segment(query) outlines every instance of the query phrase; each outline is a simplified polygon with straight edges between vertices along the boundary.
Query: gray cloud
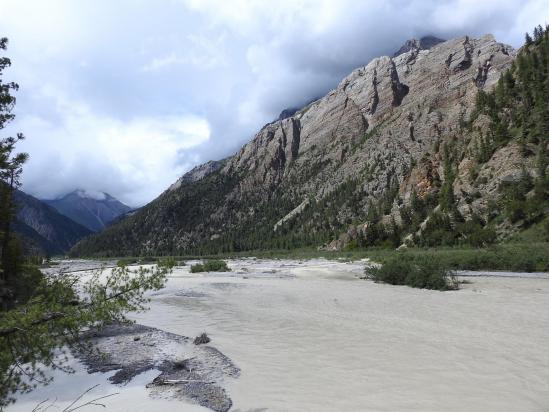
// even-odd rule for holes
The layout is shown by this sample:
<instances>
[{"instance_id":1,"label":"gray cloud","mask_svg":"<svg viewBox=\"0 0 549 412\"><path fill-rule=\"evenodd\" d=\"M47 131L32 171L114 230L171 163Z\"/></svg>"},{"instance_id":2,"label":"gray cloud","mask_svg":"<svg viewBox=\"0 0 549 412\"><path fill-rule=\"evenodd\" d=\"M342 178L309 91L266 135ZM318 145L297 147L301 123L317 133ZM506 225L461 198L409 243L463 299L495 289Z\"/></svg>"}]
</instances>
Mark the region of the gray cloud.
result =
<instances>
[{"instance_id":1,"label":"gray cloud","mask_svg":"<svg viewBox=\"0 0 549 412\"><path fill-rule=\"evenodd\" d=\"M283 0L272 2L248 0L219 1L211 0L113 1L103 0L59 0L55 2L0 0L3 12L0 18L1 34L11 38L9 54L14 64L7 75L21 84L15 121L9 131L22 130L28 137L22 148L30 153L31 159L24 172L24 190L41 197L54 197L77 188L94 192L105 191L133 205L143 204L160 193L182 173L198 163L233 153L265 123L273 119L285 107L298 106L332 88L351 70L382 54L391 54L408 38L431 34L445 38L467 34L476 36L491 32L501 41L520 47L525 32L549 15L549 6L545 0L514 1L430 0L417 1Z\"/></svg>"}]
</instances>

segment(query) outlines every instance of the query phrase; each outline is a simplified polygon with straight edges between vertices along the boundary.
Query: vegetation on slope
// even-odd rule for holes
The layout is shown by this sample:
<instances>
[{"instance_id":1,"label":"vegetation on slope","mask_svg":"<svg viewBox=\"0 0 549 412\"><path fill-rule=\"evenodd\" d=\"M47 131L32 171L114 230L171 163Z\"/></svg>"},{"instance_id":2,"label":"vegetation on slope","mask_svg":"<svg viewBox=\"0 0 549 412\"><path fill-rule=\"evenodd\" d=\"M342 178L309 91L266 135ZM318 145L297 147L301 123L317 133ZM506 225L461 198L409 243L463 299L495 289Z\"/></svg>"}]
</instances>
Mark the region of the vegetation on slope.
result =
<instances>
[{"instance_id":1,"label":"vegetation on slope","mask_svg":"<svg viewBox=\"0 0 549 412\"><path fill-rule=\"evenodd\" d=\"M101 234L84 240L72 252L78 256L133 255L204 255L227 254L259 250L313 248L325 245L351 232L342 244L346 249L395 248L405 243L418 247L487 247L544 221L548 215L547 143L549 126L548 105L545 98L549 92L548 30L537 27L533 38L520 52L510 70L503 75L493 91L480 90L471 118L462 117L451 132L443 132L432 147L425 149L421 159L410 156L409 165L395 160L392 152L378 158L374 163L359 165L355 175L317 196L313 192L307 199L299 189L307 184L310 175L322 175L324 170L337 170L333 158L319 156L320 161L308 164L302 174L289 173L280 184L245 191L236 189L245 181L245 176L219 170L192 184L183 184L179 190L165 193L151 205ZM490 178L478 175L496 152L507 147L514 153L519 152L529 166L536 158L537 168L525 168L520 179L504 180L494 193L474 189ZM440 166L441 175L434 174L430 192L403 192L403 182L416 170L430 166L436 169ZM474 191L453 193L460 178L458 170L464 158L475 164L468 175ZM373 141L393 120L388 119L367 132L363 139L352 143L353 150L362 150L362 144ZM381 189L371 194L363 189L369 182L381 180ZM301 212L279 225L280 220L301 204L307 201ZM472 206L470 212L463 213L463 201ZM329 151L334 147L309 149ZM487 120L480 126L475 122L480 119ZM480 208L476 206L480 200L484 202Z\"/></svg>"},{"instance_id":2,"label":"vegetation on slope","mask_svg":"<svg viewBox=\"0 0 549 412\"><path fill-rule=\"evenodd\" d=\"M437 196L428 195L420 198L414 192L409 206L400 207L401 225L383 225L379 216L371 221L373 228L358 238L357 246L383 246L390 239L404 241L398 235L413 233L412 241L415 245L429 247L467 245L478 247L489 246L497 241L496 227L506 221L521 230L544 221L549 215L549 178L547 174L549 133L549 48L549 30L538 26L534 32L534 40L527 34L527 41L509 70L504 73L493 91L486 92L479 88L475 108L463 134L480 133L474 155L478 168L490 159L497 150L511 143L519 145L521 155L526 159L535 156L537 168L533 174L524 168L519 179L501 182L497 200L489 202L488 209L484 215L474 213L466 219L458 210L453 188L457 166L464 155L455 142L448 142L442 146L442 155L444 178ZM489 116L488 132L484 134L483 130L473 130L474 121L481 115ZM540 237L537 241L548 240Z\"/></svg>"}]
</instances>

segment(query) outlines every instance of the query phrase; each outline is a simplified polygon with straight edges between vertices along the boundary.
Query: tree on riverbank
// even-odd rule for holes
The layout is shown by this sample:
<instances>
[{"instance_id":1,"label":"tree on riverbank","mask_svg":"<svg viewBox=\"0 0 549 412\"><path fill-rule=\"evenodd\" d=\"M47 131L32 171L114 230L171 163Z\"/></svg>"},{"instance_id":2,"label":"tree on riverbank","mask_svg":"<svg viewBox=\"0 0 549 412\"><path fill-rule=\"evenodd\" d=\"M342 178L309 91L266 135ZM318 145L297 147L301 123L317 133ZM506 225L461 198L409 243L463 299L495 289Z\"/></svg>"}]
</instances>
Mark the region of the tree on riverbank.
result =
<instances>
[{"instance_id":1,"label":"tree on riverbank","mask_svg":"<svg viewBox=\"0 0 549 412\"><path fill-rule=\"evenodd\" d=\"M20 185L20 178L22 171L22 166L28 158L27 153L14 153L17 143L25 137L19 132L15 137L8 137L0 139L0 264L0 305L5 307L18 298L14 295L19 291L15 287L20 258L20 248L11 230L12 218L14 214L13 193ZM4 129L8 123L12 121L15 116L12 112L17 99L12 95L12 91L17 91L19 87L17 83L2 81L3 70L11 65L10 59L6 57L0 57L0 130ZM8 42L7 38L0 38L0 50L6 50Z\"/></svg>"},{"instance_id":2,"label":"tree on riverbank","mask_svg":"<svg viewBox=\"0 0 549 412\"><path fill-rule=\"evenodd\" d=\"M74 274L43 275L31 259L23 256L19 242L11 228L15 215L14 192L19 186L23 165L28 157L25 153L15 153L17 143L23 139L23 134L0 139L0 365L0 409L14 400L13 395L18 392L29 392L39 384L47 384L50 380L44 371L49 368L71 371L66 366L65 350L81 345L79 338L81 331L111 322L127 322L126 312L145 310L147 301L143 294L149 290L156 290L162 287L175 262L169 259L161 261L151 268L141 268L131 271L124 263L115 268L105 277L101 269L85 282ZM13 111L16 99L10 94L18 89L17 83L2 81L3 70L11 65L9 58L1 57L0 62L0 132L14 117ZM1 38L0 49L5 50L7 46L7 39Z\"/></svg>"}]
</instances>

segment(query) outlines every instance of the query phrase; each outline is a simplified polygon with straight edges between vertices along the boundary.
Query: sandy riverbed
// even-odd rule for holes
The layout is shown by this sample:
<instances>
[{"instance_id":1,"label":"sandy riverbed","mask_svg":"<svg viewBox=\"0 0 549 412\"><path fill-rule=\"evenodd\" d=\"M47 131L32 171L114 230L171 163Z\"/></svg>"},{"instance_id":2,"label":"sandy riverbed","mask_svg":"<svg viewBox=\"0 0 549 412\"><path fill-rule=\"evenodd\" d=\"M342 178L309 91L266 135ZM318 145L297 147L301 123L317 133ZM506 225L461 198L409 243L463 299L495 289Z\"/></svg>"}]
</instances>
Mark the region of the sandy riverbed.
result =
<instances>
[{"instance_id":1,"label":"sandy riverbed","mask_svg":"<svg viewBox=\"0 0 549 412\"><path fill-rule=\"evenodd\" d=\"M244 259L230 262L233 272L225 274L190 274L187 267L175 269L166 288L152 295L151 310L134 318L140 323L185 336L194 336L206 330L212 338L212 344L230 358L241 370L240 378L227 378L225 386L233 401L233 411L507 411L548 411L549 406L549 281L543 273L534 278L474 277L458 291L439 292L384 285L358 279L365 263L348 263L319 260L305 262ZM207 410L195 405L155 398L143 386L149 376L141 376L125 387L110 386L103 375L88 375L82 371L70 377L59 376L52 386L21 397L8 411L31 410L37 401L58 396L58 407L94 383L103 383L93 394L121 392L104 402L114 411L184 411Z\"/></svg>"}]
</instances>

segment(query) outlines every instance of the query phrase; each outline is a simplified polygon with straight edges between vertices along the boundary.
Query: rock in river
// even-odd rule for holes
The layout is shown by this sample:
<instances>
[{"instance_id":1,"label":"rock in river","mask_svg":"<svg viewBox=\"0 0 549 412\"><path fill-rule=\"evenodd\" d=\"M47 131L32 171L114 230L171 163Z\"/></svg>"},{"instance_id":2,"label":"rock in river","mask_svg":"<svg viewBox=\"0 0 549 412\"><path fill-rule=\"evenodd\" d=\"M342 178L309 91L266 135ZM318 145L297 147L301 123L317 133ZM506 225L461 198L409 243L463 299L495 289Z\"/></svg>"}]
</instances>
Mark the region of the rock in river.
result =
<instances>
[{"instance_id":1,"label":"rock in river","mask_svg":"<svg viewBox=\"0 0 549 412\"><path fill-rule=\"evenodd\" d=\"M226 378L237 378L241 372L230 359L213 347L205 345L196 346L190 338L137 324L112 324L101 329L88 332L84 336L84 340L92 344L89 348L85 347L75 351L75 355L85 364L89 373L117 371L109 380L115 384L125 384L138 375L149 370L156 370L160 373L148 386L158 393L195 402L214 411L225 412L231 408L232 402L223 385Z\"/></svg>"}]
</instances>

